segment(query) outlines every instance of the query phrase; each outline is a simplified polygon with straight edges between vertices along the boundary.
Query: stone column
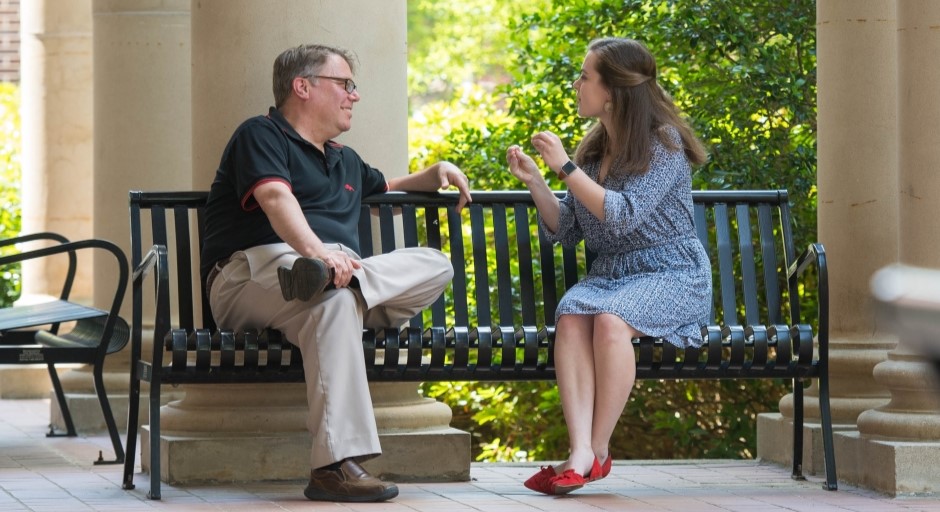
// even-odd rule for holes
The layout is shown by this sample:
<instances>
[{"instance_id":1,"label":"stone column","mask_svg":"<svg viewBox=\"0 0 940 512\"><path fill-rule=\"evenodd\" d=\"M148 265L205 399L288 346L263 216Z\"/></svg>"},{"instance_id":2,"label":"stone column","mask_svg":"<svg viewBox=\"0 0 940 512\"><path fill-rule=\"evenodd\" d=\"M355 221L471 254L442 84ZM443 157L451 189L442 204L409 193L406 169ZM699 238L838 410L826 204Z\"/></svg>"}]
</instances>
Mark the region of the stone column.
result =
<instances>
[{"instance_id":1,"label":"stone column","mask_svg":"<svg viewBox=\"0 0 940 512\"><path fill-rule=\"evenodd\" d=\"M91 0L36 0L20 4L22 188L22 233L53 231L73 240L92 238L92 119L91 102L93 91L92 68ZM27 261L22 264L22 295L18 303L27 303L59 296L67 269L65 257ZM46 365L26 366L0 367L0 398L44 398L49 396L51 386ZM92 251L84 251L81 255L70 298L82 303L92 303Z\"/></svg>"},{"instance_id":2,"label":"stone column","mask_svg":"<svg viewBox=\"0 0 940 512\"><path fill-rule=\"evenodd\" d=\"M93 186L92 157L92 26L90 0L39 0L21 3L21 53L22 203L22 232L54 231L74 240L92 237L92 205L90 200ZM45 259L23 264L23 295L59 295L67 267L60 261ZM91 265L78 268L71 297L78 302L91 302L92 288Z\"/></svg>"},{"instance_id":3,"label":"stone column","mask_svg":"<svg viewBox=\"0 0 940 512\"><path fill-rule=\"evenodd\" d=\"M93 206L94 236L112 241L122 248L129 258L128 190L187 190L191 188L190 67L189 0L94 0L90 6L93 23L94 79L94 187L90 202ZM69 405L79 430L103 430L104 426L97 400L92 393L92 379L89 375L71 378L62 384L77 393L70 393ZM129 376L129 349L107 357L105 384L118 425L126 419ZM100 307L110 307L116 282L113 261L103 255L94 265L94 303ZM129 320L131 316L129 291L121 316ZM144 333L152 332L152 318L145 317ZM145 399L142 404L142 413L147 414Z\"/></svg>"},{"instance_id":4,"label":"stone column","mask_svg":"<svg viewBox=\"0 0 940 512\"><path fill-rule=\"evenodd\" d=\"M874 367L896 343L895 336L880 329L871 315L868 280L878 268L897 260L897 197L887 192L897 187L897 59L895 0L817 0L818 154L818 235L826 250L829 264L830 305L830 375L832 416L837 430L853 429L859 413L887 402L888 392L871 376ZM758 458L791 464L793 399L789 394L780 401L780 414L761 414L758 419ZM814 384L805 395L804 470L810 474L821 474L824 467L817 391ZM845 466L837 457L837 468L841 473Z\"/></svg>"},{"instance_id":5,"label":"stone column","mask_svg":"<svg viewBox=\"0 0 940 512\"><path fill-rule=\"evenodd\" d=\"M377 2L366 0L285 0L275 4L246 0L202 0L192 4L193 67L193 188L208 189L224 147L235 128L248 117L266 113L273 100L271 71L275 57L285 49L302 43L316 42L348 48L358 56L359 68L356 79L362 99L356 106L352 130L339 139L357 150L363 158L392 177L407 172L406 6L403 0ZM213 480L302 479L309 475L310 438L305 426L307 406L304 385L187 386L185 399L164 406L161 439L161 479L173 483ZM449 427L451 412L445 405L418 396L415 384L371 385L384 455L365 464L375 474L399 480L469 479L469 435ZM443 465L414 464L415 458L440 461ZM150 453L142 454L144 468L150 467Z\"/></svg>"},{"instance_id":6,"label":"stone column","mask_svg":"<svg viewBox=\"0 0 940 512\"><path fill-rule=\"evenodd\" d=\"M940 269L940 237L935 224L923 220L939 218L940 206L930 195L940 188L940 146L936 139L936 128L940 123L940 100L935 87L940 79L940 62L936 59L940 48L940 4L932 0L905 0L897 4L898 27L897 80L902 94L899 98L899 149L897 194L900 214L897 231L900 245L900 262L915 267ZM890 403L863 412L858 419L858 432L841 434L837 439L837 454L849 462L841 476L851 482L892 494L939 492L940 486L937 470L940 465L940 403L932 364L905 344L905 336L912 336L902 328L900 343L874 370L874 380L890 390ZM866 462L878 459L877 466Z\"/></svg>"}]
</instances>

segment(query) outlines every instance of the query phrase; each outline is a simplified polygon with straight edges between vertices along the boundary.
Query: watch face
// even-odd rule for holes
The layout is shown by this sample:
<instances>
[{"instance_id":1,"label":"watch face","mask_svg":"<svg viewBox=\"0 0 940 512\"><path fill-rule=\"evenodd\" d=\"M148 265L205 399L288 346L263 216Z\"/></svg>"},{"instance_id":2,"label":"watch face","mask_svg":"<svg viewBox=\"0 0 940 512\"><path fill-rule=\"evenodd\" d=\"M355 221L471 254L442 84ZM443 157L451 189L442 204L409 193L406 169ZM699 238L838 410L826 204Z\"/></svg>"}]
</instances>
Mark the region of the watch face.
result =
<instances>
[{"instance_id":1,"label":"watch face","mask_svg":"<svg viewBox=\"0 0 940 512\"><path fill-rule=\"evenodd\" d=\"M564 164L561 169L558 176L562 179L567 178L568 174L576 170L577 166L570 160Z\"/></svg>"}]
</instances>

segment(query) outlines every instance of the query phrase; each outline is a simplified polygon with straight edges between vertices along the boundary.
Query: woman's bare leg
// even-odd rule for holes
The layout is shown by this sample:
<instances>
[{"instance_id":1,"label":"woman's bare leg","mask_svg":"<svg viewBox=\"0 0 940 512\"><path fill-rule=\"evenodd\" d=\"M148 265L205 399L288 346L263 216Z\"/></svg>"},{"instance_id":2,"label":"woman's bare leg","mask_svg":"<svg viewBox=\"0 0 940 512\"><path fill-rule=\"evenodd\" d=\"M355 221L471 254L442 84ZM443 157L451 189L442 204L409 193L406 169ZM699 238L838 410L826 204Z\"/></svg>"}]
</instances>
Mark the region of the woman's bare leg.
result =
<instances>
[{"instance_id":1,"label":"woman's bare leg","mask_svg":"<svg viewBox=\"0 0 940 512\"><path fill-rule=\"evenodd\" d=\"M631 326L615 315L603 314L594 317L593 338L593 365L595 381L595 395L591 442L593 452L600 462L604 462L609 455L608 450L610 439L630 395L636 378L636 366L634 352L631 340L640 334Z\"/></svg>"}]
</instances>

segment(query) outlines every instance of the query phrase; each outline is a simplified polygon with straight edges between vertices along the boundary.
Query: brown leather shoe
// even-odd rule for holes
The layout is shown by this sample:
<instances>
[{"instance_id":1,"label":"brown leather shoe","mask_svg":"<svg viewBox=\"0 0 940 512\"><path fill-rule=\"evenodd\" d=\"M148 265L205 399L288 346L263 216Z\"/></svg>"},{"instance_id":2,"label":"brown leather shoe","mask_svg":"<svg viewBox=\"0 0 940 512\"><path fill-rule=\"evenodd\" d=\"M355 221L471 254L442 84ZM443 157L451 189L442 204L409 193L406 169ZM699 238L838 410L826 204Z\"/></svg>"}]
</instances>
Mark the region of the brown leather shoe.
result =
<instances>
[{"instance_id":1,"label":"brown leather shoe","mask_svg":"<svg viewBox=\"0 0 940 512\"><path fill-rule=\"evenodd\" d=\"M388 500L397 496L399 491L395 484L385 482L369 474L357 463L351 459L345 459L338 470L326 470L320 469L312 470L309 484L304 491L304 495L311 500L341 502L375 502Z\"/></svg>"}]
</instances>

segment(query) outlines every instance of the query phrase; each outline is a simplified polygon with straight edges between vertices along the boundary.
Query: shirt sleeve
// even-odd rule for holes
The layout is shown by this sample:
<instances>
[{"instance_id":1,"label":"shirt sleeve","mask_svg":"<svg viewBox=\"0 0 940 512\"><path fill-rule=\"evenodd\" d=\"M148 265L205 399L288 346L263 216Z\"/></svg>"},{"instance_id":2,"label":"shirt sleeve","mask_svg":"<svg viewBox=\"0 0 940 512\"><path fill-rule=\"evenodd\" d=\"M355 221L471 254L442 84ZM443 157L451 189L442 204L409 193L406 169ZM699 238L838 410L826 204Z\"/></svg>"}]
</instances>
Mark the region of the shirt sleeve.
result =
<instances>
[{"instance_id":1,"label":"shirt sleeve","mask_svg":"<svg viewBox=\"0 0 940 512\"><path fill-rule=\"evenodd\" d=\"M233 177L236 193L244 210L252 210L259 207L252 194L255 188L264 182L275 180L284 181L288 186L292 186L288 164L288 145L285 137L273 123L262 118L258 118L254 122L246 123L233 139L229 156L232 160Z\"/></svg>"},{"instance_id":2,"label":"shirt sleeve","mask_svg":"<svg viewBox=\"0 0 940 512\"><path fill-rule=\"evenodd\" d=\"M572 193L567 193L559 202L559 207L558 230L554 233L548 228L540 214L538 217L538 221L544 235L547 240L553 243L559 243L565 247L572 247L578 244L583 238L583 232L575 214L575 203L576 199Z\"/></svg>"},{"instance_id":3,"label":"shirt sleeve","mask_svg":"<svg viewBox=\"0 0 940 512\"><path fill-rule=\"evenodd\" d=\"M362 177L362 183L363 197L386 192L388 188L387 182L383 174L378 170L363 162Z\"/></svg>"}]
</instances>

